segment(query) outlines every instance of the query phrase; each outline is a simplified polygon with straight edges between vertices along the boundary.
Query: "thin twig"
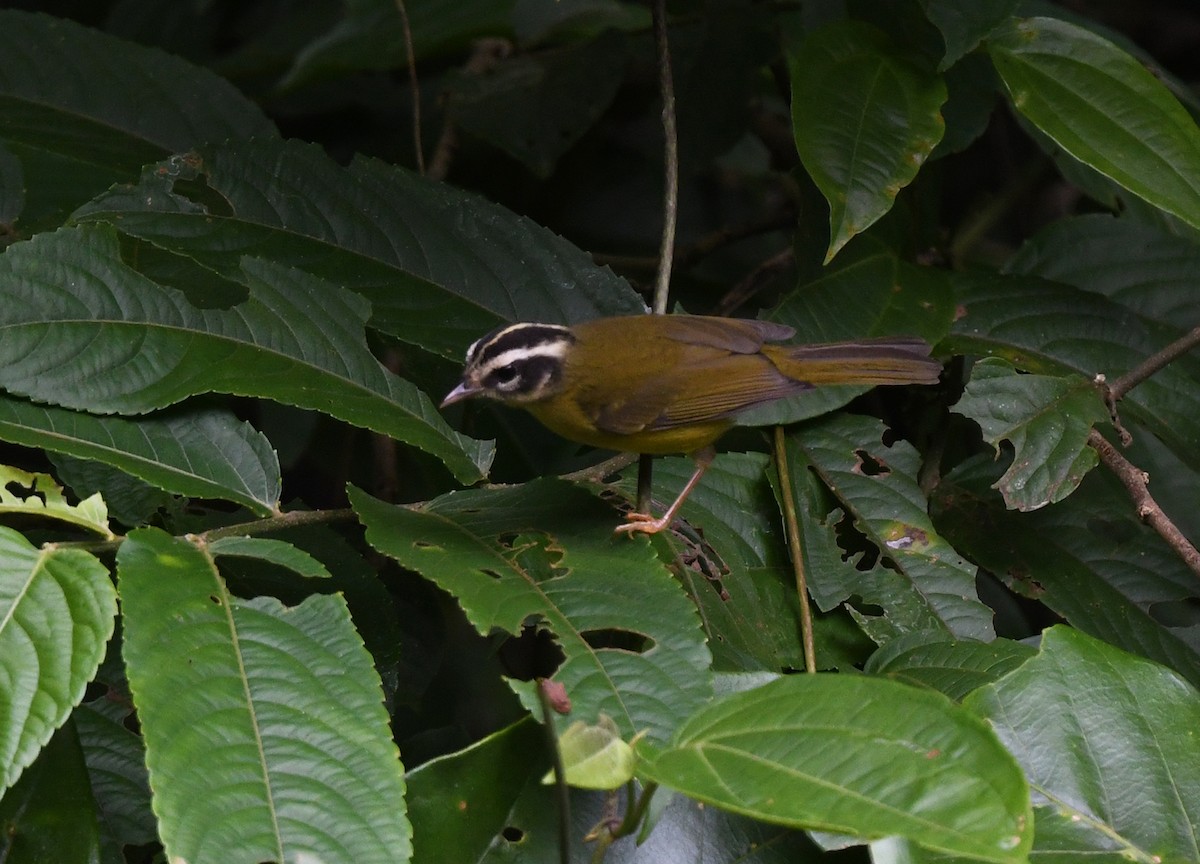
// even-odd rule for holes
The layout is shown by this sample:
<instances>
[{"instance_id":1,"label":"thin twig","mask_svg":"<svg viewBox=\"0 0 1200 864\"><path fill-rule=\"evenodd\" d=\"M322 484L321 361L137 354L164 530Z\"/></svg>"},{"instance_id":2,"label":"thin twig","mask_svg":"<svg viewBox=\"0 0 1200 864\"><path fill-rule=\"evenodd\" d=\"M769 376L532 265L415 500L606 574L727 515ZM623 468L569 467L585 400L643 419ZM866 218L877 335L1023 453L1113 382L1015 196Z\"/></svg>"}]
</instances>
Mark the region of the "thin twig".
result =
<instances>
[{"instance_id":1,"label":"thin twig","mask_svg":"<svg viewBox=\"0 0 1200 864\"><path fill-rule=\"evenodd\" d=\"M1130 390L1170 363L1200 344L1200 327L1196 327L1186 335L1145 360L1132 370L1116 379L1108 388L1109 395L1114 402L1120 399Z\"/></svg>"},{"instance_id":2,"label":"thin twig","mask_svg":"<svg viewBox=\"0 0 1200 864\"><path fill-rule=\"evenodd\" d=\"M570 864L570 805L569 788L566 781L564 765L553 721L555 710L552 697L540 680L536 688L542 710L543 724L552 761L558 803L559 855L561 864Z\"/></svg>"},{"instance_id":3,"label":"thin twig","mask_svg":"<svg viewBox=\"0 0 1200 864\"><path fill-rule=\"evenodd\" d=\"M714 308L711 314L725 316L733 313L752 298L763 286L767 279L793 265L794 261L794 249L788 247L760 264L730 289Z\"/></svg>"},{"instance_id":4,"label":"thin twig","mask_svg":"<svg viewBox=\"0 0 1200 864\"><path fill-rule=\"evenodd\" d=\"M258 520L229 525L204 532L198 536L205 541L210 541L224 537L231 537L255 535L285 530L292 528L339 521L349 521L357 518L355 511L349 507L343 509L307 511L301 510L292 511Z\"/></svg>"},{"instance_id":5,"label":"thin twig","mask_svg":"<svg viewBox=\"0 0 1200 864\"><path fill-rule=\"evenodd\" d=\"M801 630L805 669L809 674L816 673L815 642L803 555L803 547L800 535L795 501L786 451L783 427L777 425L774 429L774 445L776 464L780 482L780 495L793 567L800 612Z\"/></svg>"},{"instance_id":6,"label":"thin twig","mask_svg":"<svg viewBox=\"0 0 1200 864\"><path fill-rule=\"evenodd\" d=\"M1102 463L1117 477L1127 490L1135 506L1138 516L1158 532L1194 573L1200 576L1200 553L1164 512L1148 491L1148 475L1130 462L1109 442L1093 429L1089 435L1088 444L1096 450Z\"/></svg>"},{"instance_id":7,"label":"thin twig","mask_svg":"<svg viewBox=\"0 0 1200 864\"><path fill-rule=\"evenodd\" d=\"M423 176L426 172L422 141L422 133L420 99L420 90L417 72L412 33L405 0L396 0L396 5L401 18L409 75L409 80L412 100L413 128L414 143L418 172Z\"/></svg>"}]
</instances>

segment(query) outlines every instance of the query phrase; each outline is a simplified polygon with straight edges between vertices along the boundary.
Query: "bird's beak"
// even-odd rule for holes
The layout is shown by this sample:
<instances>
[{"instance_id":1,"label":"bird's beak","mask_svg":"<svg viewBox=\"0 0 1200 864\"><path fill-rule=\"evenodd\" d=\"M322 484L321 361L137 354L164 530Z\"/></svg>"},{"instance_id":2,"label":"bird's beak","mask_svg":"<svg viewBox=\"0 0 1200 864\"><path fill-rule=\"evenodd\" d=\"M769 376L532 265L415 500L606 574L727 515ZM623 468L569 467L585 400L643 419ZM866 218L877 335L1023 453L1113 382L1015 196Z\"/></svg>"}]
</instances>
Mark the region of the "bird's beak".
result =
<instances>
[{"instance_id":1,"label":"bird's beak","mask_svg":"<svg viewBox=\"0 0 1200 864\"><path fill-rule=\"evenodd\" d=\"M444 397L439 407L444 408L448 406L477 395L481 392L481 388L468 386L464 381L458 385Z\"/></svg>"}]
</instances>

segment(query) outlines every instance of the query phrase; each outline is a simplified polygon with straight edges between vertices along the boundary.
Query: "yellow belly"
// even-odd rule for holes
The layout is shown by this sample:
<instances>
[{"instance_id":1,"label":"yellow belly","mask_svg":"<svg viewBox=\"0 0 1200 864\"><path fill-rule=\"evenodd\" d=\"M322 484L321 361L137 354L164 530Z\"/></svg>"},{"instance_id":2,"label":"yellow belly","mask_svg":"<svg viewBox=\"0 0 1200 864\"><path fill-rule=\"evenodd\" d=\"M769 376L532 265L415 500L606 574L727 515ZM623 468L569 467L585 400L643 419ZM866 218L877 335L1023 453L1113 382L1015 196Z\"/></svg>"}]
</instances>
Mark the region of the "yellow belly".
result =
<instances>
[{"instance_id":1,"label":"yellow belly","mask_svg":"<svg viewBox=\"0 0 1200 864\"><path fill-rule=\"evenodd\" d=\"M714 442L733 425L732 419L722 419L657 430L643 430L628 434L616 434L598 430L581 411L565 410L558 399L543 403L537 403L524 406L542 424L564 438L603 449L658 455L695 452Z\"/></svg>"}]
</instances>

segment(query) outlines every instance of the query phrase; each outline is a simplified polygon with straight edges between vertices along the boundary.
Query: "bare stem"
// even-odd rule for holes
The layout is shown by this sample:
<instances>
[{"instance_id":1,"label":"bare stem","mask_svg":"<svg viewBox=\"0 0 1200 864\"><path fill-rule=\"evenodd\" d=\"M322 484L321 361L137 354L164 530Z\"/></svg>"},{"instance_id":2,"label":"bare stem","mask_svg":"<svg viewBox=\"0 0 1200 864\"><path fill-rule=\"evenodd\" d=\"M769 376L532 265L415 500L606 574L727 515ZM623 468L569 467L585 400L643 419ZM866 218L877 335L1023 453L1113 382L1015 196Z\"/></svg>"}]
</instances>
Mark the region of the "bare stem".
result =
<instances>
[{"instance_id":1,"label":"bare stem","mask_svg":"<svg viewBox=\"0 0 1200 864\"><path fill-rule=\"evenodd\" d=\"M255 535L285 530L297 527L341 521L348 521L356 518L355 511L349 508L332 510L292 511L258 520L220 527L201 533L200 538L210 541L224 537Z\"/></svg>"},{"instance_id":2,"label":"bare stem","mask_svg":"<svg viewBox=\"0 0 1200 864\"><path fill-rule=\"evenodd\" d=\"M665 165L663 226L653 308L658 315L666 312L674 249L678 206L678 136L667 22L666 0L656 0L653 4L653 20L658 62L660 94L662 101L662 122L664 134L664 149Z\"/></svg>"},{"instance_id":3,"label":"bare stem","mask_svg":"<svg viewBox=\"0 0 1200 864\"><path fill-rule=\"evenodd\" d=\"M396 5L401 18L407 61L412 102L414 146L418 171L421 175L425 175L426 171L422 142L421 125L420 90L416 65L413 38L406 6L405 0L396 0Z\"/></svg>"},{"instance_id":4,"label":"bare stem","mask_svg":"<svg viewBox=\"0 0 1200 864\"><path fill-rule=\"evenodd\" d=\"M565 769L553 721L555 710L551 696L542 682L538 682L537 691L542 711L543 726L547 741L547 747L550 752L555 779L556 795L558 803L559 855L561 864L570 864L570 791L565 779Z\"/></svg>"},{"instance_id":5,"label":"bare stem","mask_svg":"<svg viewBox=\"0 0 1200 864\"><path fill-rule=\"evenodd\" d=\"M815 643L804 561L795 501L786 451L783 427L777 425L774 429L774 445L776 465L780 480L781 500L793 567L800 612L801 630L805 669L810 674L816 672Z\"/></svg>"},{"instance_id":6,"label":"bare stem","mask_svg":"<svg viewBox=\"0 0 1200 864\"><path fill-rule=\"evenodd\" d=\"M1087 443L1096 450L1102 463L1117 477L1127 490L1141 519L1155 529L1196 575L1200 577L1200 553L1196 548L1163 511L1148 491L1148 475L1130 462L1108 441L1098 431L1092 430Z\"/></svg>"},{"instance_id":7,"label":"bare stem","mask_svg":"<svg viewBox=\"0 0 1200 864\"><path fill-rule=\"evenodd\" d=\"M1175 360L1200 344L1200 327L1196 327L1183 337L1148 358L1136 367L1114 381L1108 388L1109 396L1114 402L1120 399L1130 390Z\"/></svg>"}]
</instances>

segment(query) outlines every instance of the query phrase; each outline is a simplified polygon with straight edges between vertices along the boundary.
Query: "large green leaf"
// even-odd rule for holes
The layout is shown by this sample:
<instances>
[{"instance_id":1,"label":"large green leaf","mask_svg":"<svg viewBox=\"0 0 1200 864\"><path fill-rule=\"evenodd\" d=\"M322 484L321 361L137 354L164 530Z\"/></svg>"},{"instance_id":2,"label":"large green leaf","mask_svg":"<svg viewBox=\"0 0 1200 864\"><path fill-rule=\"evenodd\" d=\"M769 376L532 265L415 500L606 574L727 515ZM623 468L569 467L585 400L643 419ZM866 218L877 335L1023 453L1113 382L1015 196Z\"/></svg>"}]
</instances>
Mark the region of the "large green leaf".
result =
<instances>
[{"instance_id":1,"label":"large green leaf","mask_svg":"<svg viewBox=\"0 0 1200 864\"><path fill-rule=\"evenodd\" d=\"M1053 18L1016 19L995 31L988 41L988 50L1017 111L1075 158L1108 177L1146 201L1195 227L1200 227L1200 128L1179 102L1142 63L1112 43L1079 26Z\"/></svg>"},{"instance_id":2,"label":"large green leaf","mask_svg":"<svg viewBox=\"0 0 1200 864\"><path fill-rule=\"evenodd\" d=\"M710 656L693 606L645 541L613 536L618 514L582 490L560 481L540 480L516 487L450 493L418 509L390 506L352 489L351 502L367 529L367 541L409 569L417 571L454 595L474 626L484 635L496 630L518 635L526 624L536 623L553 634L564 656L553 678L564 685L573 707L570 719L560 717L563 728L574 718L593 723L603 712L615 720L626 738L644 732L657 741L668 737L681 715L699 706L711 693ZM538 698L528 683L512 682L527 707L540 713Z\"/></svg>"},{"instance_id":3,"label":"large green leaf","mask_svg":"<svg viewBox=\"0 0 1200 864\"><path fill-rule=\"evenodd\" d=\"M808 471L814 472L837 499L835 504L822 503L805 489L791 489L803 513L804 548L810 591L824 611L855 597L883 609L883 615L855 614L864 630L880 643L900 635L928 630L940 632L943 636L987 640L993 638L992 612L975 597L975 570L936 531L928 515L926 501L916 479L921 457L907 442L899 441L889 446L882 443L883 425L871 417L836 415L803 428L787 442L794 482L802 484ZM867 546L842 549L836 526L849 515ZM859 558L871 548L878 557L868 568Z\"/></svg>"},{"instance_id":4,"label":"large green leaf","mask_svg":"<svg viewBox=\"0 0 1200 864\"><path fill-rule=\"evenodd\" d=\"M937 525L959 550L1005 581L1016 592L1040 601L1078 629L1173 668L1195 683L1200 683L1200 627L1173 619L1172 606L1189 603L1196 594L1195 576L1153 530L1140 521L1123 487L1106 472L1093 471L1065 503L1024 514L1006 510L998 497L987 488L1000 470L985 460L965 464L951 474L937 491Z\"/></svg>"},{"instance_id":5,"label":"large green leaf","mask_svg":"<svg viewBox=\"0 0 1200 864\"><path fill-rule=\"evenodd\" d=\"M826 258L830 260L851 238L865 230L890 209L900 189L910 183L945 131L940 109L947 97L944 83L917 55L905 55L885 33L860 22L843 21L825 26L809 35L790 57L793 132L802 163L830 204L830 243Z\"/></svg>"},{"instance_id":6,"label":"large green leaf","mask_svg":"<svg viewBox=\"0 0 1200 864\"><path fill-rule=\"evenodd\" d=\"M1106 214L1088 214L1052 223L1024 244L1005 264L1006 272L1044 278L1103 295L1157 323L1171 327L1191 327L1200 322L1200 306L1195 301L1195 274L1200 267L1200 245L1191 238L1179 236L1134 219L1116 218Z\"/></svg>"},{"instance_id":7,"label":"large green leaf","mask_svg":"<svg viewBox=\"0 0 1200 864\"><path fill-rule=\"evenodd\" d=\"M36 548L14 530L0 526L0 790L7 789L35 757L80 700L103 658L106 644L113 631L116 612L116 596L107 570L94 556L82 550L50 547Z\"/></svg>"},{"instance_id":8,"label":"large green leaf","mask_svg":"<svg viewBox=\"0 0 1200 864\"><path fill-rule=\"evenodd\" d=\"M1182 335L1185 331L1141 318L1101 295L1032 277L956 275L962 313L944 346L957 353L1001 356L1024 371L1058 376L1072 371L1090 378L1102 372L1112 381ZM1120 405L1122 418L1142 423L1185 463L1200 467L1200 359L1184 357L1153 375L1125 396Z\"/></svg>"},{"instance_id":9,"label":"large green leaf","mask_svg":"<svg viewBox=\"0 0 1200 864\"><path fill-rule=\"evenodd\" d=\"M144 413L208 391L257 396L316 410L393 437L434 454L464 483L480 479L491 460L491 445L469 439L451 430L424 394L387 371L366 348L363 331L368 308L361 298L309 274L264 261L246 260L244 274L251 296L232 309L202 309L191 305L179 291L151 281L123 262L114 230L106 226L87 226L43 235L9 248L0 261L0 387L40 402L103 413Z\"/></svg>"},{"instance_id":10,"label":"large green leaf","mask_svg":"<svg viewBox=\"0 0 1200 864\"><path fill-rule=\"evenodd\" d=\"M362 294L371 302L371 324L403 341L457 360L472 341L502 321L523 320L570 322L611 314L644 312L644 304L623 280L554 233L496 204L372 159L358 158L348 167L339 166L318 147L293 141L263 140L205 148L185 159L173 159L145 173L137 186L116 188L76 212L79 219L112 221L120 231L200 264L199 290L212 291L212 271L233 283L246 284L244 257L263 258L301 269ZM179 278L172 268L162 278Z\"/></svg>"},{"instance_id":11,"label":"large green leaf","mask_svg":"<svg viewBox=\"0 0 1200 864\"><path fill-rule=\"evenodd\" d=\"M1009 363L990 358L974 365L969 384L954 410L980 424L985 440L998 450L1002 441L1011 442L1016 455L997 485L1009 507L1029 511L1061 500L1075 490L1085 474L1099 462L1095 450L1087 445L1087 439L1094 426L1107 420L1109 413L1094 383L1083 378L1018 374Z\"/></svg>"},{"instance_id":12,"label":"large green leaf","mask_svg":"<svg viewBox=\"0 0 1200 864\"><path fill-rule=\"evenodd\" d=\"M988 719L1024 769L1033 790L1037 828L1034 852L1039 861L1064 862L1081 860L1155 862L1200 861L1200 693L1169 670L1096 641L1060 625L1044 632L1040 654L1006 677L968 697L967 704Z\"/></svg>"},{"instance_id":13,"label":"large green leaf","mask_svg":"<svg viewBox=\"0 0 1200 864\"><path fill-rule=\"evenodd\" d=\"M97 824L96 804L88 784L89 779L79 741L72 726L69 722L53 736L34 763L0 801L0 859L9 864L97 864L100 840Z\"/></svg>"},{"instance_id":14,"label":"large green leaf","mask_svg":"<svg viewBox=\"0 0 1200 864\"><path fill-rule=\"evenodd\" d=\"M259 109L226 80L173 56L82 27L74 22L4 9L0 13L0 56L6 58L0 69L0 143L21 168L25 202L21 223L34 226L56 222L74 208L112 183L134 179L142 165L209 140L273 136L275 130Z\"/></svg>"},{"instance_id":15,"label":"large green leaf","mask_svg":"<svg viewBox=\"0 0 1200 864\"><path fill-rule=\"evenodd\" d=\"M338 595L317 595L290 609L268 596L246 601L231 596L206 549L146 527L132 532L117 555L124 628L124 656L143 734L160 833L168 855L197 864L296 860L305 853L330 864L408 861L411 832L404 814L404 783L373 663L353 627L344 602Z\"/></svg>"},{"instance_id":16,"label":"large green leaf","mask_svg":"<svg viewBox=\"0 0 1200 864\"><path fill-rule=\"evenodd\" d=\"M834 831L867 839L901 835L928 848L983 861L1024 862L1033 835L1028 787L1015 761L983 723L939 693L860 675L790 675L755 689L720 698L688 719L667 748L640 748L646 759L639 767L644 776L725 809L780 824Z\"/></svg>"},{"instance_id":17,"label":"large green leaf","mask_svg":"<svg viewBox=\"0 0 1200 864\"><path fill-rule=\"evenodd\" d=\"M177 495L229 500L265 516L278 509L281 481L279 464L270 443L252 427L225 410L205 409L170 411L136 419L94 415L32 403L0 395L0 440L104 463Z\"/></svg>"}]
</instances>

